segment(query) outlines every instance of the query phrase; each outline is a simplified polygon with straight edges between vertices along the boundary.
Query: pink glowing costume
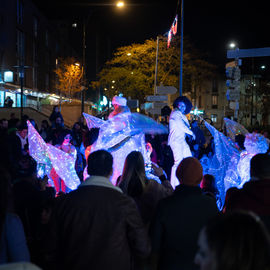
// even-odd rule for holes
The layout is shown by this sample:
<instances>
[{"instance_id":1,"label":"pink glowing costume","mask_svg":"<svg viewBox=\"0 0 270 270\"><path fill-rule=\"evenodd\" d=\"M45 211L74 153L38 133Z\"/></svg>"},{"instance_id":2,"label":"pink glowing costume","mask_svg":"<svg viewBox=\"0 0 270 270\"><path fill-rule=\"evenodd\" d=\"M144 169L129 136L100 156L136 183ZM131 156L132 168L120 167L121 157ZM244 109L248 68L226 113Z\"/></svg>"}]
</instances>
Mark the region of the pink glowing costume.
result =
<instances>
[{"instance_id":1,"label":"pink glowing costume","mask_svg":"<svg viewBox=\"0 0 270 270\"><path fill-rule=\"evenodd\" d=\"M152 134L163 133L167 133L168 131L166 127L158 123L152 119L141 114L127 112L118 114L106 121L104 121L96 117L83 113L89 129L96 127L100 128L99 137L91 149L91 152L101 149L104 149L108 151L113 155L114 161L113 169L114 169L113 175L111 179L112 183L115 184L117 179L122 173L125 160L128 154L132 151L140 151L144 158L146 164L151 162L146 150L144 134L147 133Z\"/></svg>"},{"instance_id":2,"label":"pink glowing costume","mask_svg":"<svg viewBox=\"0 0 270 270\"><path fill-rule=\"evenodd\" d=\"M52 167L56 173L65 183L68 188L72 190L76 189L80 182L79 178L75 170L75 163L76 159L73 154L71 155L65 152L50 144L46 144L42 138L29 121L27 121L28 129L29 152L31 156L35 159L38 164L44 164L46 172L49 178L51 173ZM54 181L49 181L52 186Z\"/></svg>"}]
</instances>

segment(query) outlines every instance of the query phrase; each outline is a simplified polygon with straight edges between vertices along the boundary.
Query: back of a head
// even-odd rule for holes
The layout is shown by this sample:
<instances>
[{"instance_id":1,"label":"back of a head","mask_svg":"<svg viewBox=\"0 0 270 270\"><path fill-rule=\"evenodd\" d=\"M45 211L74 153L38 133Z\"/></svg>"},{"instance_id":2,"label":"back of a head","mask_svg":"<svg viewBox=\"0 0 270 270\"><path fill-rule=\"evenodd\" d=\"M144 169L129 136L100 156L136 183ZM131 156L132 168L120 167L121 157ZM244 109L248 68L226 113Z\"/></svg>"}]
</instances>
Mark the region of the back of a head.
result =
<instances>
[{"instance_id":1,"label":"back of a head","mask_svg":"<svg viewBox=\"0 0 270 270\"><path fill-rule=\"evenodd\" d=\"M198 186L200 183L202 179L203 175L203 169L201 164L199 160L193 157L187 157L182 160L178 166L176 171L176 175L180 183L185 185L192 186Z\"/></svg>"},{"instance_id":2,"label":"back of a head","mask_svg":"<svg viewBox=\"0 0 270 270\"><path fill-rule=\"evenodd\" d=\"M108 177L111 173L113 169L113 159L112 155L108 152L104 150L97 150L89 155L88 157L87 164L88 164L87 171L90 176L94 176L93 175L97 176L101 176Z\"/></svg>"},{"instance_id":3,"label":"back of a head","mask_svg":"<svg viewBox=\"0 0 270 270\"><path fill-rule=\"evenodd\" d=\"M132 151L126 158L120 182L120 187L123 191L125 193L132 197L137 197L141 195L143 191L145 184L145 168L144 159L140 151Z\"/></svg>"},{"instance_id":4,"label":"back of a head","mask_svg":"<svg viewBox=\"0 0 270 270\"><path fill-rule=\"evenodd\" d=\"M270 269L270 240L269 235L262 221L255 215L251 213L238 211L240 212L234 212L223 214L217 216L209 222L205 229L205 232L208 246L215 256L216 265L216 269L221 270L257 270L255 269L265 270Z\"/></svg>"},{"instance_id":5,"label":"back of a head","mask_svg":"<svg viewBox=\"0 0 270 270\"><path fill-rule=\"evenodd\" d=\"M180 102L182 102L186 105L186 109L184 114L188 114L191 110L192 108L192 104L190 100L185 96L180 96L174 100L173 104L173 108L177 108Z\"/></svg>"},{"instance_id":6,"label":"back of a head","mask_svg":"<svg viewBox=\"0 0 270 270\"><path fill-rule=\"evenodd\" d=\"M258 154L254 156L253 156L250 162L250 173L251 177L261 179L270 179L270 155L266 154Z\"/></svg>"},{"instance_id":7,"label":"back of a head","mask_svg":"<svg viewBox=\"0 0 270 270\"><path fill-rule=\"evenodd\" d=\"M209 174L205 174L202 179L201 184L200 182L200 187L205 190L208 191L215 193L217 193L217 189L215 181L215 177L214 176Z\"/></svg>"}]
</instances>

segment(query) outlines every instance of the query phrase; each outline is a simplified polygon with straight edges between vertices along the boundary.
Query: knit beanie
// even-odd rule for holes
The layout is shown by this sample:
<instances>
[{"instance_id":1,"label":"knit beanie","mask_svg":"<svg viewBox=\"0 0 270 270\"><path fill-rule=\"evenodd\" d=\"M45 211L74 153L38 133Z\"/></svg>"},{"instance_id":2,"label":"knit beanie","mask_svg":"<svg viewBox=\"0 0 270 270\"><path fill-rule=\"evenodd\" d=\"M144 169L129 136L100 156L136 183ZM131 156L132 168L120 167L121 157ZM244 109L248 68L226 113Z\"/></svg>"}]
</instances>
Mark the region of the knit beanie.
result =
<instances>
[{"instance_id":1,"label":"knit beanie","mask_svg":"<svg viewBox=\"0 0 270 270\"><path fill-rule=\"evenodd\" d=\"M176 171L176 175L180 183L180 184L184 184L190 186L195 186L199 185L202 179L203 175L203 169L201 164L199 160L193 157L186 157L188 158L184 158L178 166Z\"/></svg>"}]
</instances>

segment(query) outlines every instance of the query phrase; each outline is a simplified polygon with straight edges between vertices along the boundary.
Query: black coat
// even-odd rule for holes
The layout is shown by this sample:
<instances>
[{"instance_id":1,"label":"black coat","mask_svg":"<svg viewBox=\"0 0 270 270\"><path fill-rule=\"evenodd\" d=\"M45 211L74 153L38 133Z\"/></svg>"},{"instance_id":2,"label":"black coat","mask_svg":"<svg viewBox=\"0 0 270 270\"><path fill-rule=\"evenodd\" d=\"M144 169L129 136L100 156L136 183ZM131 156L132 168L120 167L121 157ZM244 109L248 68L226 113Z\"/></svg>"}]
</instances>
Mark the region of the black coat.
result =
<instances>
[{"instance_id":1,"label":"black coat","mask_svg":"<svg viewBox=\"0 0 270 270\"><path fill-rule=\"evenodd\" d=\"M150 229L150 232L152 243L153 254L159 256L158 265L158 269L170 270L174 269L181 270L198 269L193 262L197 249L197 240L200 231L210 218L214 216L218 211L215 201L208 196L204 195L199 187L186 186L182 184L176 187L173 195L160 201L157 210L156 215Z\"/></svg>"},{"instance_id":2,"label":"black coat","mask_svg":"<svg viewBox=\"0 0 270 270\"><path fill-rule=\"evenodd\" d=\"M133 268L133 255L140 256L147 256L150 252L150 243L144 226L134 201L118 191L111 188L98 186L83 186L63 197L56 206L52 216L49 243L49 247L50 269L60 269L105 270L109 269L128 270Z\"/></svg>"}]
</instances>

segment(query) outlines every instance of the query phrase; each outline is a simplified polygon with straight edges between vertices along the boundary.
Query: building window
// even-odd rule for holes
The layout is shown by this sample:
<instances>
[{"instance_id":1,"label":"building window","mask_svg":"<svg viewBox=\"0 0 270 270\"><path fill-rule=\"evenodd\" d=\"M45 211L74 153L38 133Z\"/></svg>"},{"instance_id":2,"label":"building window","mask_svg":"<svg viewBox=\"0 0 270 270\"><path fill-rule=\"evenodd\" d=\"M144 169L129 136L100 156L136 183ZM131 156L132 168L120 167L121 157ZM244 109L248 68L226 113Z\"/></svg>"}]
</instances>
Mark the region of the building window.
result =
<instances>
[{"instance_id":1,"label":"building window","mask_svg":"<svg viewBox=\"0 0 270 270\"><path fill-rule=\"evenodd\" d=\"M37 38L38 32L38 20L35 16L33 19L33 33L35 38Z\"/></svg>"},{"instance_id":2,"label":"building window","mask_svg":"<svg viewBox=\"0 0 270 270\"><path fill-rule=\"evenodd\" d=\"M216 95L212 95L212 107L213 109L217 109L218 107L218 96Z\"/></svg>"},{"instance_id":3,"label":"building window","mask_svg":"<svg viewBox=\"0 0 270 270\"><path fill-rule=\"evenodd\" d=\"M211 119L213 123L216 123L217 121L217 115L215 114L211 114Z\"/></svg>"},{"instance_id":4,"label":"building window","mask_svg":"<svg viewBox=\"0 0 270 270\"><path fill-rule=\"evenodd\" d=\"M218 86L217 81L215 78L212 82L212 92L218 92Z\"/></svg>"},{"instance_id":5,"label":"building window","mask_svg":"<svg viewBox=\"0 0 270 270\"><path fill-rule=\"evenodd\" d=\"M23 4L21 0L17 0L17 22L18 24L22 24L23 22Z\"/></svg>"}]
</instances>

